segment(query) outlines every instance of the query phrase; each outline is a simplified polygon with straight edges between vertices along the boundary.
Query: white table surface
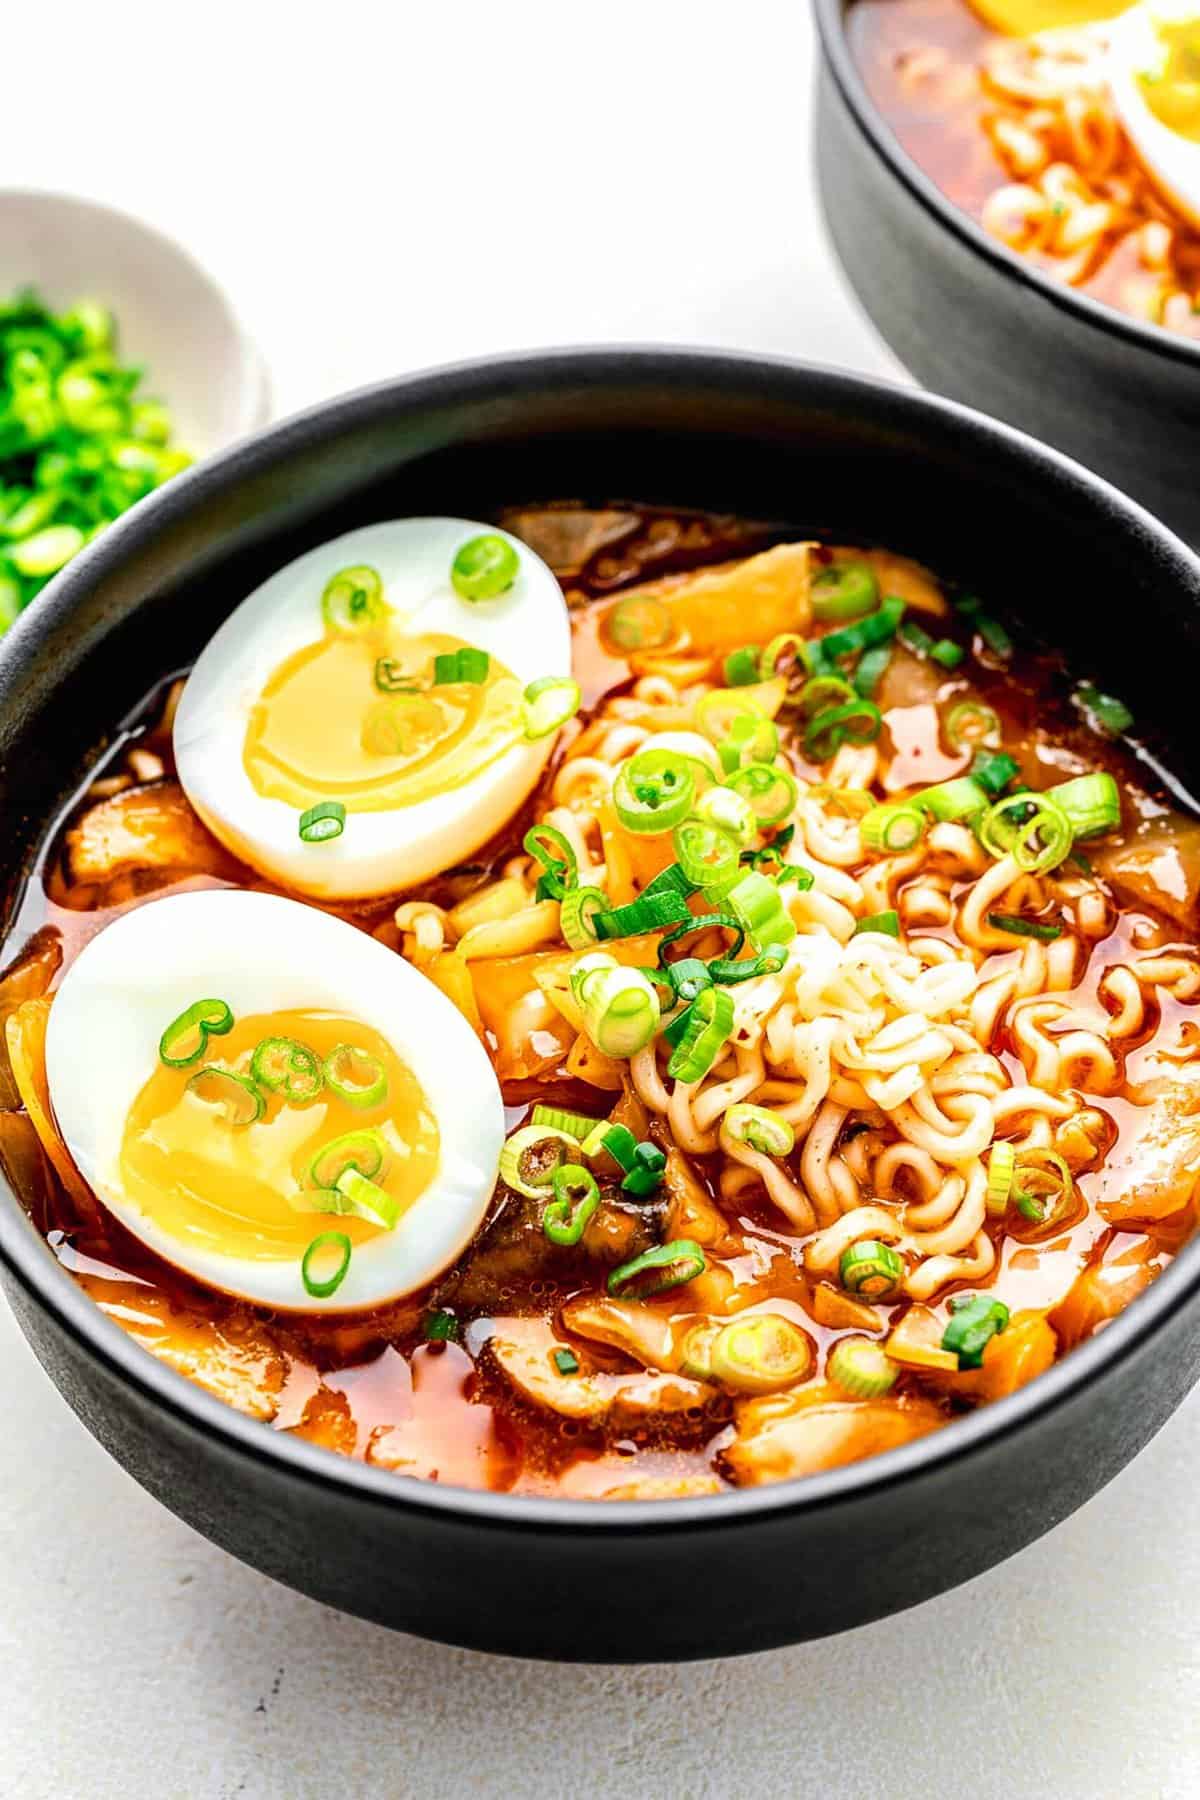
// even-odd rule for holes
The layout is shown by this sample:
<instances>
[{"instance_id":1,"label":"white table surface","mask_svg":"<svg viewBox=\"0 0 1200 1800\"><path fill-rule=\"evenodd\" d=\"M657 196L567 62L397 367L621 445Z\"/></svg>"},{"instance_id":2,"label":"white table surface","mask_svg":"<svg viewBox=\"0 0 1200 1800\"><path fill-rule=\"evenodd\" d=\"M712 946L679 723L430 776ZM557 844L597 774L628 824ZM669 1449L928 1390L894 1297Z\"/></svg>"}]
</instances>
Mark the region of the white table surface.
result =
<instances>
[{"instance_id":1,"label":"white table surface","mask_svg":"<svg viewBox=\"0 0 1200 1800\"><path fill-rule=\"evenodd\" d=\"M0 1305L0 1795L29 1800L323 1800L323 1796L702 1796L820 1794L826 1800L918 1795L1187 1796L1199 1790L1200 1397L1190 1401L1132 1468L1070 1522L999 1570L915 1612L823 1644L691 1668L558 1669L444 1649L342 1617L252 1574L175 1521L108 1459L58 1398ZM270 364L279 412L412 366L519 346L634 338L740 346L895 372L836 276L819 227L808 169L813 47L803 0L610 0L601 8L535 0L304 4L128 1L114 14L62 0L4 60L5 180L78 189L138 211L183 238L232 289Z\"/></svg>"}]
</instances>

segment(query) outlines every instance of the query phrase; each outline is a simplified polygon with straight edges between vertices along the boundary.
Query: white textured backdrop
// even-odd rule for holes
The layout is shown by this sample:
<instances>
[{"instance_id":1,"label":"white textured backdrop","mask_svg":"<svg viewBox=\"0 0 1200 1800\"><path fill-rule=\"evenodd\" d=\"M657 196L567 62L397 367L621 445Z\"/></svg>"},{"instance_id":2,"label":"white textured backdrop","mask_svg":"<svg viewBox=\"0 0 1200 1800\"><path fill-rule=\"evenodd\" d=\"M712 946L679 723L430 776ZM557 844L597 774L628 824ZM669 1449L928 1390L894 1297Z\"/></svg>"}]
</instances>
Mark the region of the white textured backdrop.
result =
<instances>
[{"instance_id":1,"label":"white textured backdrop","mask_svg":"<svg viewBox=\"0 0 1200 1800\"><path fill-rule=\"evenodd\" d=\"M1200 1791L1200 1527L1200 1401L1192 1400L1133 1467L1075 1519L998 1571L918 1611L830 1642L731 1662L672 1668L551 1668L443 1649L338 1616L247 1571L182 1527L109 1462L56 1397L0 1305L0 1796L24 1800L320 1800L327 1796L617 1796L663 1800L818 1793L826 1800L908 1795L1187 1798ZM281 412L388 373L494 349L616 338L704 342L809 356L883 374L893 367L843 290L819 232L808 168L813 48L804 0L613 0L595 9L555 0L441 0L441 5L129 0L114 12L65 0L4 24L4 179L81 190L140 212L185 240L228 284L269 360Z\"/></svg>"}]
</instances>

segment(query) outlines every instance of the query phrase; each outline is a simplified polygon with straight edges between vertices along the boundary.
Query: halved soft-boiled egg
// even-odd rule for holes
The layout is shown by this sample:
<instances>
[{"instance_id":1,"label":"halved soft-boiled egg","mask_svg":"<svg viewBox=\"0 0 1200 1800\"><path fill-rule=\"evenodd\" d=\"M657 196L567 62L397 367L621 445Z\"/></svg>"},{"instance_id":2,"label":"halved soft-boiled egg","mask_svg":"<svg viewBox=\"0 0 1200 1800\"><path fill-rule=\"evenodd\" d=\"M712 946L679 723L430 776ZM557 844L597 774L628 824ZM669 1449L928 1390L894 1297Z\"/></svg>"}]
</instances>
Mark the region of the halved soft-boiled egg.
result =
<instances>
[{"instance_id":1,"label":"halved soft-boiled egg","mask_svg":"<svg viewBox=\"0 0 1200 1800\"><path fill-rule=\"evenodd\" d=\"M570 676L570 631L564 599L553 573L526 545L493 527L454 518L422 517L373 524L326 543L279 570L236 608L202 653L184 689L173 731L179 777L191 803L213 833L244 861L291 890L327 899L367 897L405 888L470 856L518 810L540 777L559 725L579 701Z\"/></svg>"},{"instance_id":2,"label":"halved soft-boiled egg","mask_svg":"<svg viewBox=\"0 0 1200 1800\"><path fill-rule=\"evenodd\" d=\"M1137 5L1122 14L1109 28L1108 75L1114 105L1138 156L1163 194L1196 225L1200 227L1200 0L1159 0L1153 5Z\"/></svg>"},{"instance_id":3,"label":"halved soft-boiled egg","mask_svg":"<svg viewBox=\"0 0 1200 1800\"><path fill-rule=\"evenodd\" d=\"M154 901L117 919L86 944L54 997L45 1043L49 1094L60 1131L81 1174L120 1221L163 1258L220 1290L280 1309L351 1310L377 1306L421 1288L449 1266L479 1228L493 1190L505 1128L501 1095L487 1055L461 1014L429 980L379 942L339 919L290 899L239 890L184 893Z\"/></svg>"}]
</instances>

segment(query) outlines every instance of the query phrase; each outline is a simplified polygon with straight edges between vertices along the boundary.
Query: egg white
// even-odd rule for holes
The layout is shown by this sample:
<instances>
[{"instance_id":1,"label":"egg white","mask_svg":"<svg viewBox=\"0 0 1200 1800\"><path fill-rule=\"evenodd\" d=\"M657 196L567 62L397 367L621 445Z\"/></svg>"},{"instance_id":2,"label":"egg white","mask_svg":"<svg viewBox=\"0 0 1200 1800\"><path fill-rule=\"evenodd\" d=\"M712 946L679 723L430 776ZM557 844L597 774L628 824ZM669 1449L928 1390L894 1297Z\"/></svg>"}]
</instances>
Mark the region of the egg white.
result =
<instances>
[{"instance_id":1,"label":"egg white","mask_svg":"<svg viewBox=\"0 0 1200 1800\"><path fill-rule=\"evenodd\" d=\"M405 630L451 634L498 657L522 681L571 673L570 632L565 602L554 574L530 548L502 532L518 553L521 567L511 590L496 599L472 604L458 597L449 580L453 557L465 541L497 527L455 518L411 518L372 524L325 543L277 571L236 608L202 652L184 689L173 729L178 775L188 798L209 829L239 857L284 887L325 899L368 897L404 889L470 856L518 810L541 775L555 738L516 744L470 781L411 805L390 810L349 814L341 837L312 846L299 839L297 809L255 791L242 757L249 717L270 676L291 654L323 637L321 595L332 574L361 563L379 570L388 604Z\"/></svg>"},{"instance_id":2,"label":"egg white","mask_svg":"<svg viewBox=\"0 0 1200 1800\"><path fill-rule=\"evenodd\" d=\"M301 903L261 893L225 890L184 893L153 901L116 919L85 946L55 994L47 1031L46 1060L51 1105L68 1149L83 1177L117 1218L161 1257L220 1290L282 1310L345 1312L376 1306L420 1289L450 1265L478 1230L493 1190L504 1133L503 1104L494 1071L473 1030L445 995L407 962L355 927ZM382 1232L355 1248L348 1275L334 1295L322 1301L304 1291L298 1259L261 1262L208 1252L182 1242L145 1215L126 1194L120 1168L123 1135L133 1101L157 1065L159 1038L166 1025L196 999L219 996L239 1016L297 1008L337 1012L375 1028L417 1075L440 1133L440 1159L433 1179L392 1232ZM338 1220L313 1214L312 1235L338 1226Z\"/></svg>"},{"instance_id":3,"label":"egg white","mask_svg":"<svg viewBox=\"0 0 1200 1800\"><path fill-rule=\"evenodd\" d=\"M1155 115L1146 104L1139 74L1155 68L1161 54L1161 43L1154 29L1154 16L1184 20L1200 16L1200 5L1184 4L1175 7L1135 5L1109 26L1108 77L1114 106L1139 158L1163 193L1195 226L1200 227L1200 144L1179 135Z\"/></svg>"}]
</instances>

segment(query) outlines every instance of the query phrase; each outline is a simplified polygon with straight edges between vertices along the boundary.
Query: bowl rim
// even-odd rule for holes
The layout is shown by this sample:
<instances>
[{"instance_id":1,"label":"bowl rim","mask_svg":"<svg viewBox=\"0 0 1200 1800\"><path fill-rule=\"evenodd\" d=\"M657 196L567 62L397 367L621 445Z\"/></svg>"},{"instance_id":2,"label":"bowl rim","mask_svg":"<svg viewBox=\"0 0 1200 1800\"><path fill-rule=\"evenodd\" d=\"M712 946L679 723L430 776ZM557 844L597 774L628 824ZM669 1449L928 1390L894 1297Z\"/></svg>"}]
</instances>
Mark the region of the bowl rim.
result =
<instances>
[{"instance_id":1,"label":"bowl rim","mask_svg":"<svg viewBox=\"0 0 1200 1800\"><path fill-rule=\"evenodd\" d=\"M341 1492L368 1506L460 1518L502 1530L621 1535L708 1530L738 1518L800 1516L889 1489L948 1467L1062 1407L1158 1333L1180 1306L1200 1296L1200 1232L1185 1245L1164 1272L1097 1336L1080 1345L1027 1386L901 1448L813 1475L756 1487L670 1500L601 1501L453 1487L399 1474L303 1441L240 1412L154 1357L106 1316L61 1264L0 1173L0 1261L36 1307L144 1402L168 1412L177 1428L216 1438L225 1451L312 1488ZM467 404L556 388L707 385L774 395L790 385L815 417L825 409L916 429L932 421L987 450L1038 468L1046 485L1084 488L1091 504L1119 515L1166 578L1191 587L1200 605L1200 558L1141 506L1065 455L1018 430L947 399L911 387L785 356L683 346L621 344L533 350L454 362L394 377L318 403L216 453L142 500L69 564L0 641L0 705L13 704L49 630L64 623L91 588L205 496L236 488L245 473L262 473L300 441L312 450L350 428L421 405Z\"/></svg>"},{"instance_id":2,"label":"bowl rim","mask_svg":"<svg viewBox=\"0 0 1200 1800\"><path fill-rule=\"evenodd\" d=\"M0 207L11 201L42 205L78 207L115 221L146 238L185 269L190 279L212 295L227 321L237 354L230 359L236 369L237 395L236 420L220 441L201 453L202 457L219 453L269 420L272 402L271 378L262 354L246 327L231 292L191 249L166 229L137 213L84 192L24 183L0 185Z\"/></svg>"},{"instance_id":3,"label":"bowl rim","mask_svg":"<svg viewBox=\"0 0 1200 1800\"><path fill-rule=\"evenodd\" d=\"M1079 316L1092 326L1153 355L1193 366L1200 364L1200 342L1121 312L1118 308L1056 281L990 235L963 209L955 205L904 148L869 93L849 44L845 21L856 0L812 0L824 62L858 126L879 157L915 200L965 245L997 270L1067 314Z\"/></svg>"}]
</instances>

